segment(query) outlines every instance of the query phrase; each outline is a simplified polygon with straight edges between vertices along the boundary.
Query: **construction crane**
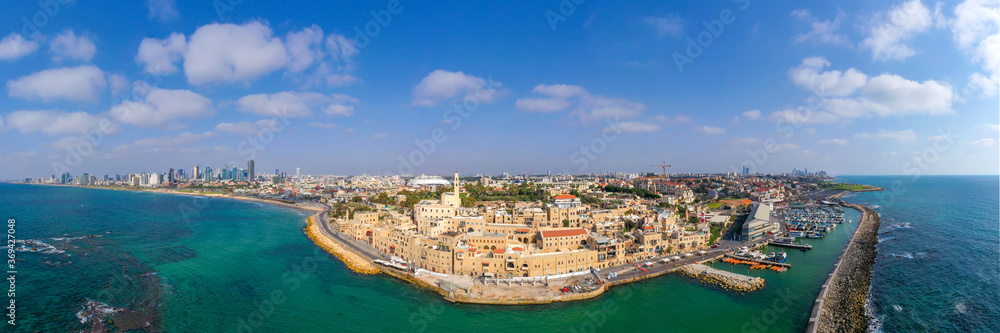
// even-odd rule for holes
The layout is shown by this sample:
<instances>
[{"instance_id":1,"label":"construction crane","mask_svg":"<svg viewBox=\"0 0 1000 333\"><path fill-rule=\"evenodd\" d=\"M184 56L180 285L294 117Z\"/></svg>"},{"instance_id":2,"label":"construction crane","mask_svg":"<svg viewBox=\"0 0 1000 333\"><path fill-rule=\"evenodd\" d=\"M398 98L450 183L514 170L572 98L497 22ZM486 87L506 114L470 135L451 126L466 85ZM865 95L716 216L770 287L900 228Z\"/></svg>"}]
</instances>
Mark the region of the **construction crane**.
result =
<instances>
[{"instance_id":1,"label":"construction crane","mask_svg":"<svg viewBox=\"0 0 1000 333\"><path fill-rule=\"evenodd\" d=\"M663 175L664 179L669 180L669 177L667 176L666 169L673 166L669 165L667 165L664 161L663 164L659 165L651 165L654 167L661 167L663 170Z\"/></svg>"}]
</instances>

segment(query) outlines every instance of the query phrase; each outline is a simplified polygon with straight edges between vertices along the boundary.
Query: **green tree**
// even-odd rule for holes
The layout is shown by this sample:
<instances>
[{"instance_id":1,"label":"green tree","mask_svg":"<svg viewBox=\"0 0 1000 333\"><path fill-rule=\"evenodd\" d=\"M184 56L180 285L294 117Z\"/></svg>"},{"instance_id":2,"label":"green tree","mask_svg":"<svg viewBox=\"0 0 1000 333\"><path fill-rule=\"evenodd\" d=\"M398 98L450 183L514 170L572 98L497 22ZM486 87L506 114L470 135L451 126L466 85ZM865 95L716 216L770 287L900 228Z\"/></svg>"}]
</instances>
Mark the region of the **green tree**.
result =
<instances>
[{"instance_id":1,"label":"green tree","mask_svg":"<svg viewBox=\"0 0 1000 333\"><path fill-rule=\"evenodd\" d=\"M570 223L571 222L567 219L565 219L562 221L563 227L569 227Z\"/></svg>"}]
</instances>

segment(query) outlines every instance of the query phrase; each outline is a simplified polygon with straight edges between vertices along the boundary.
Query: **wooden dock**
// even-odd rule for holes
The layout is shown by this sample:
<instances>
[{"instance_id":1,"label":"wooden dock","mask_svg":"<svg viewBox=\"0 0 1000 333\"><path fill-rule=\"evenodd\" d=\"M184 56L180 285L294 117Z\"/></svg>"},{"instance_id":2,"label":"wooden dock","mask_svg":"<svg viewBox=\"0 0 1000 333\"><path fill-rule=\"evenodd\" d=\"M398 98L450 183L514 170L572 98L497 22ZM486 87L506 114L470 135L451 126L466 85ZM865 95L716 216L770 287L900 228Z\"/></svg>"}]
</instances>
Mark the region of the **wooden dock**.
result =
<instances>
[{"instance_id":1,"label":"wooden dock","mask_svg":"<svg viewBox=\"0 0 1000 333\"><path fill-rule=\"evenodd\" d=\"M736 259L746 261L755 262L759 264L764 264L781 267L789 268L792 266L787 263L781 263L769 261L762 260L758 260L750 258L739 256L734 255L727 253L724 256L728 258Z\"/></svg>"}]
</instances>

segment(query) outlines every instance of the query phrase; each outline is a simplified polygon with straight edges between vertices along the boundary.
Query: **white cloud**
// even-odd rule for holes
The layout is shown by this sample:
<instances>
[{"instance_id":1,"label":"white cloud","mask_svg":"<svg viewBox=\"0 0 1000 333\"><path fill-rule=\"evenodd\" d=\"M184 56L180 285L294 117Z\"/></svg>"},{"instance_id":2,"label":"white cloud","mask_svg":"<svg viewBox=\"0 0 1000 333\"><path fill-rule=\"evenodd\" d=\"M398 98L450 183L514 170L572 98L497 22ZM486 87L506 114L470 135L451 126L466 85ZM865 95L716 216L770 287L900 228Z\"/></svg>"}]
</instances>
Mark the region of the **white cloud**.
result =
<instances>
[{"instance_id":1,"label":"white cloud","mask_svg":"<svg viewBox=\"0 0 1000 333\"><path fill-rule=\"evenodd\" d=\"M576 85L556 84L554 85L539 85L533 88L533 92L536 93L564 99L588 94L585 88Z\"/></svg>"},{"instance_id":2,"label":"white cloud","mask_svg":"<svg viewBox=\"0 0 1000 333\"><path fill-rule=\"evenodd\" d=\"M826 144L842 146L846 146L848 143L848 141L844 139L838 139L834 138L836 139L830 139L818 141L818 143L822 144Z\"/></svg>"},{"instance_id":3,"label":"white cloud","mask_svg":"<svg viewBox=\"0 0 1000 333\"><path fill-rule=\"evenodd\" d=\"M39 48L39 43L25 39L22 35L12 32L4 37L0 42L0 60L12 60L17 59L32 53Z\"/></svg>"},{"instance_id":4,"label":"white cloud","mask_svg":"<svg viewBox=\"0 0 1000 333\"><path fill-rule=\"evenodd\" d=\"M219 123L215 128L215 132L224 132L243 135L253 135L257 133L259 129L254 123L246 122L239 122L237 123Z\"/></svg>"},{"instance_id":5,"label":"white cloud","mask_svg":"<svg viewBox=\"0 0 1000 333\"><path fill-rule=\"evenodd\" d=\"M517 109L528 111L532 111L542 113L546 113L560 111L564 110L574 105L568 100L560 98L524 98L522 99L518 99L514 102Z\"/></svg>"},{"instance_id":6,"label":"white cloud","mask_svg":"<svg viewBox=\"0 0 1000 333\"><path fill-rule=\"evenodd\" d=\"M412 105L419 106L432 107L443 101L457 97L468 98L474 98L482 102L492 102L501 95L495 90L497 83L477 77L460 72L453 72L439 69L430 73L419 82L414 88Z\"/></svg>"},{"instance_id":7,"label":"white cloud","mask_svg":"<svg viewBox=\"0 0 1000 333\"><path fill-rule=\"evenodd\" d=\"M286 43L289 59L288 70L292 72L299 72L311 66L314 62L323 57L323 53L321 47L323 43L323 32L321 28L315 24L300 31L287 33Z\"/></svg>"},{"instance_id":8,"label":"white cloud","mask_svg":"<svg viewBox=\"0 0 1000 333\"><path fill-rule=\"evenodd\" d=\"M342 86L349 85L358 81L358 78L352 75L348 74L325 74L324 82L329 86L337 87Z\"/></svg>"},{"instance_id":9,"label":"white cloud","mask_svg":"<svg viewBox=\"0 0 1000 333\"><path fill-rule=\"evenodd\" d=\"M930 28L933 22L930 11L918 0L911 1L895 6L888 13L879 13L873 21L868 37L862 42L862 46L870 50L874 60L903 60L915 54L913 50L904 43L916 35L925 31Z\"/></svg>"},{"instance_id":10,"label":"white cloud","mask_svg":"<svg viewBox=\"0 0 1000 333\"><path fill-rule=\"evenodd\" d=\"M660 17L647 17L643 19L644 23L653 27L660 36L673 35L671 36L679 37L683 35L685 29L686 21L675 14L670 16Z\"/></svg>"},{"instance_id":11,"label":"white cloud","mask_svg":"<svg viewBox=\"0 0 1000 333\"><path fill-rule=\"evenodd\" d=\"M281 92L273 94L258 94L245 96L237 101L237 108L241 111L267 116L302 117L312 116L312 109L319 106L324 106L323 111L328 114L350 116L354 111L354 107L346 104L353 103L358 103L358 99L342 94L336 94L329 96L311 92Z\"/></svg>"},{"instance_id":12,"label":"white cloud","mask_svg":"<svg viewBox=\"0 0 1000 333\"><path fill-rule=\"evenodd\" d=\"M111 74L107 76L107 80L109 85L111 89L111 93L112 97L119 96L127 92L131 89L131 85L127 79L123 76L119 74Z\"/></svg>"},{"instance_id":13,"label":"white cloud","mask_svg":"<svg viewBox=\"0 0 1000 333\"><path fill-rule=\"evenodd\" d=\"M309 126L332 130L338 127L338 125L333 123L313 122L309 122Z\"/></svg>"},{"instance_id":14,"label":"white cloud","mask_svg":"<svg viewBox=\"0 0 1000 333\"><path fill-rule=\"evenodd\" d=\"M990 124L986 123L988 124L983 124L977 125L974 127L988 131L995 132L1000 132L1000 125L996 124Z\"/></svg>"},{"instance_id":15,"label":"white cloud","mask_svg":"<svg viewBox=\"0 0 1000 333\"><path fill-rule=\"evenodd\" d=\"M50 42L50 52L54 54L53 61L60 62L67 59L88 62L92 60L93 56L96 52L96 45L86 35L77 36L73 30L67 30L59 34Z\"/></svg>"},{"instance_id":16,"label":"white cloud","mask_svg":"<svg viewBox=\"0 0 1000 333\"><path fill-rule=\"evenodd\" d=\"M835 70L820 72L822 69L831 65L824 57L811 57L804 59L801 65L790 70L789 75L793 83L814 93L820 96L845 96L853 94L856 90L862 87L867 81L867 76L854 68L850 68L845 72Z\"/></svg>"},{"instance_id":17,"label":"white cloud","mask_svg":"<svg viewBox=\"0 0 1000 333\"><path fill-rule=\"evenodd\" d=\"M655 124L631 121L623 121L614 124L613 126L625 133L653 132L658 131L662 128L660 126Z\"/></svg>"},{"instance_id":18,"label":"white cloud","mask_svg":"<svg viewBox=\"0 0 1000 333\"><path fill-rule=\"evenodd\" d=\"M916 133L912 130L893 131L881 129L874 133L860 133L855 135L854 138L865 139L874 139L891 140L901 144L913 143L917 138Z\"/></svg>"},{"instance_id":19,"label":"white cloud","mask_svg":"<svg viewBox=\"0 0 1000 333\"><path fill-rule=\"evenodd\" d=\"M805 19L809 18L811 14L810 13L808 9L795 9L790 12L790 16L800 19Z\"/></svg>"},{"instance_id":20,"label":"white cloud","mask_svg":"<svg viewBox=\"0 0 1000 333\"><path fill-rule=\"evenodd\" d=\"M646 105L619 98L610 98L599 95L590 94L583 87L563 84L549 85L540 84L533 89L534 93L548 96L543 98L523 98L515 101L515 106L520 110L532 112L554 112L572 109L571 114L579 116L582 122L589 122L601 119L614 118L634 118L646 110ZM654 116L653 120L666 121L666 116Z\"/></svg>"},{"instance_id":21,"label":"white cloud","mask_svg":"<svg viewBox=\"0 0 1000 333\"><path fill-rule=\"evenodd\" d=\"M654 115L649 118L653 120L665 124L670 125L690 122L692 120L690 117L682 115L678 115L671 118L665 115Z\"/></svg>"},{"instance_id":22,"label":"white cloud","mask_svg":"<svg viewBox=\"0 0 1000 333\"><path fill-rule=\"evenodd\" d=\"M845 35L836 33L839 28L844 12L838 12L837 16L831 21L829 20L821 21L817 19L812 19L810 25L810 31L803 34L799 34L794 37L794 41L798 43L809 41L814 41L820 43L835 44L852 46ZM811 18L809 12L804 9L791 11L791 15L801 20L806 20Z\"/></svg>"},{"instance_id":23,"label":"white cloud","mask_svg":"<svg viewBox=\"0 0 1000 333\"><path fill-rule=\"evenodd\" d=\"M28 133L39 132L48 135L66 135L83 134L89 131L98 129L102 119L107 122L104 126L114 131L114 125L106 118L80 111L72 113L68 112L49 110L27 111L29 110L19 110L11 113L6 116L6 121L11 128L16 128L22 133Z\"/></svg>"},{"instance_id":24,"label":"white cloud","mask_svg":"<svg viewBox=\"0 0 1000 333\"><path fill-rule=\"evenodd\" d=\"M154 88L147 94L142 102L129 101L121 103L112 107L110 113L114 118L124 123L140 127L153 128L179 129L186 126L176 120L184 118L195 119L207 117L214 114L213 104L211 100L189 90L170 90Z\"/></svg>"},{"instance_id":25,"label":"white cloud","mask_svg":"<svg viewBox=\"0 0 1000 333\"><path fill-rule=\"evenodd\" d=\"M32 74L7 82L8 96L31 100L42 100L46 102L61 99L82 102L96 102L99 98L99 94L107 85L103 71L92 65L85 65L76 67L64 67L46 70Z\"/></svg>"},{"instance_id":26,"label":"white cloud","mask_svg":"<svg viewBox=\"0 0 1000 333\"><path fill-rule=\"evenodd\" d=\"M323 112L328 115L336 115L351 116L354 112L354 106L335 104L331 104L324 108Z\"/></svg>"},{"instance_id":27,"label":"white cloud","mask_svg":"<svg viewBox=\"0 0 1000 333\"><path fill-rule=\"evenodd\" d=\"M984 40L988 37L997 33L996 29L1000 26L1000 5L996 1L984 0L966 0L955 7L954 12L955 17L951 23L950 28L953 38L960 48L966 50L974 49Z\"/></svg>"},{"instance_id":28,"label":"white cloud","mask_svg":"<svg viewBox=\"0 0 1000 333\"><path fill-rule=\"evenodd\" d=\"M241 25L229 24L212 24L201 26L190 36L175 32L165 39L147 38L143 40L135 59L147 72L157 74L170 74L178 71L176 63L183 61L184 71L189 83L198 85L216 83L227 83L251 81L283 68L287 70L283 76L290 78L304 88L317 85L340 86L347 85L360 81L350 73L355 67L353 57L359 53L352 40L338 34L324 35L323 29L316 25L289 32L284 39L274 35L270 26L261 22L252 22Z\"/></svg>"},{"instance_id":29,"label":"white cloud","mask_svg":"<svg viewBox=\"0 0 1000 333\"><path fill-rule=\"evenodd\" d=\"M259 22L251 22L243 25L227 24L211 24L200 27L190 37L184 57L184 70L189 83L197 85L220 82L232 82L252 80L258 77L284 67L288 60L284 45L280 38L273 36L271 28Z\"/></svg>"},{"instance_id":30,"label":"white cloud","mask_svg":"<svg viewBox=\"0 0 1000 333\"><path fill-rule=\"evenodd\" d=\"M770 119L797 123L830 123L857 118L921 115L936 115L953 113L952 105L957 99L951 86L934 80L919 82L906 79L897 75L887 73L870 78L865 74L852 68L844 72L835 70L819 72L830 63L821 57L804 58L802 65L789 70L789 76L795 84L814 93L810 101L811 107L796 112L787 110L772 113Z\"/></svg>"},{"instance_id":31,"label":"white cloud","mask_svg":"<svg viewBox=\"0 0 1000 333\"><path fill-rule=\"evenodd\" d=\"M970 75L968 84L969 88L980 92L985 96L996 96L1000 83L1000 59L995 55L1000 53L1000 5L997 1L981 0L965 0L954 8L954 19L948 22L954 40L958 47L975 61L980 63L986 73L974 73Z\"/></svg>"},{"instance_id":32,"label":"white cloud","mask_svg":"<svg viewBox=\"0 0 1000 333\"><path fill-rule=\"evenodd\" d=\"M761 117L761 111L759 110L749 110L751 111L746 111L742 113L743 117L750 120L755 120Z\"/></svg>"},{"instance_id":33,"label":"white cloud","mask_svg":"<svg viewBox=\"0 0 1000 333\"><path fill-rule=\"evenodd\" d=\"M148 18L156 19L162 22L168 22L179 17L180 15L176 7L175 0L147 0L146 2L149 12Z\"/></svg>"},{"instance_id":34,"label":"white cloud","mask_svg":"<svg viewBox=\"0 0 1000 333\"><path fill-rule=\"evenodd\" d=\"M140 44L135 60L138 64L143 65L146 72L154 74L168 74L177 72L177 68L175 64L181 60L187 47L186 37L182 34L178 33L173 33L167 39L144 38Z\"/></svg>"},{"instance_id":35,"label":"white cloud","mask_svg":"<svg viewBox=\"0 0 1000 333\"><path fill-rule=\"evenodd\" d=\"M338 63L342 66L341 70L351 70L354 63L353 57L357 55L359 51L352 41L343 35L336 34L332 34L326 37L326 43L327 51L333 61Z\"/></svg>"},{"instance_id":36,"label":"white cloud","mask_svg":"<svg viewBox=\"0 0 1000 333\"><path fill-rule=\"evenodd\" d=\"M693 128L695 129L695 130L706 135L712 136L715 135L720 135L726 133L726 130L722 128L707 126L698 126Z\"/></svg>"},{"instance_id":37,"label":"white cloud","mask_svg":"<svg viewBox=\"0 0 1000 333\"><path fill-rule=\"evenodd\" d=\"M783 144L778 144L773 147L773 150L777 151L786 150L792 150L797 149L800 147L798 145L790 143L781 143Z\"/></svg>"},{"instance_id":38,"label":"white cloud","mask_svg":"<svg viewBox=\"0 0 1000 333\"><path fill-rule=\"evenodd\" d=\"M980 139L974 140L969 142L970 145L978 147L989 147L993 146L996 141L992 138L982 138Z\"/></svg>"},{"instance_id":39,"label":"white cloud","mask_svg":"<svg viewBox=\"0 0 1000 333\"><path fill-rule=\"evenodd\" d=\"M870 109L873 113L879 116L914 114L946 114L953 113L951 107L954 100L953 91L951 87L933 80L928 80L921 83L909 80L893 74L883 74L872 78L868 82L862 89L863 97L859 99L863 104L866 100L871 102Z\"/></svg>"},{"instance_id":40,"label":"white cloud","mask_svg":"<svg viewBox=\"0 0 1000 333\"><path fill-rule=\"evenodd\" d=\"M974 91L978 91L984 96L995 96L997 93L1000 86L1000 75L994 74L987 76L981 73L972 73L969 78L968 88Z\"/></svg>"},{"instance_id":41,"label":"white cloud","mask_svg":"<svg viewBox=\"0 0 1000 333\"><path fill-rule=\"evenodd\" d=\"M790 109L773 112L769 115L769 119L773 121L791 124L822 124L835 123L843 119L831 113L803 108L795 110Z\"/></svg>"}]
</instances>

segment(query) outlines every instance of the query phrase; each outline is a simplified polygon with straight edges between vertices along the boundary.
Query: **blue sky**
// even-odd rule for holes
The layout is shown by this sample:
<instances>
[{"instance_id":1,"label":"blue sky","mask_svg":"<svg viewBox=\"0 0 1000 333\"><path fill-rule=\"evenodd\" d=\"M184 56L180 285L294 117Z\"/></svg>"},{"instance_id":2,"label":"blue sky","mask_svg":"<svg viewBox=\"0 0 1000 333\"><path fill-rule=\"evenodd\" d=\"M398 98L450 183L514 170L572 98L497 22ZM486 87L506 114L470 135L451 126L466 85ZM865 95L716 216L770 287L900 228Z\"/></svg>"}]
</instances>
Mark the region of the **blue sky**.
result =
<instances>
[{"instance_id":1,"label":"blue sky","mask_svg":"<svg viewBox=\"0 0 1000 333\"><path fill-rule=\"evenodd\" d=\"M652 165L666 160L674 172L728 172L747 165L757 172L782 172L806 168L840 174L996 174L998 170L1000 7L995 1L929 2L919 1L816 3L725 1L693 3L574 1L492 2L350 2L282 4L260 1L132 1L113 5L55 1L7 3L0 13L0 63L4 92L0 96L0 178L40 177L55 174L164 172L168 169L245 163L251 157L260 171L301 169L312 174L483 173L657 171Z\"/></svg>"}]
</instances>

